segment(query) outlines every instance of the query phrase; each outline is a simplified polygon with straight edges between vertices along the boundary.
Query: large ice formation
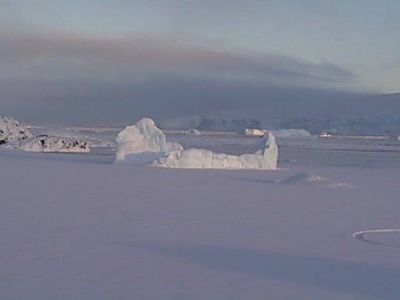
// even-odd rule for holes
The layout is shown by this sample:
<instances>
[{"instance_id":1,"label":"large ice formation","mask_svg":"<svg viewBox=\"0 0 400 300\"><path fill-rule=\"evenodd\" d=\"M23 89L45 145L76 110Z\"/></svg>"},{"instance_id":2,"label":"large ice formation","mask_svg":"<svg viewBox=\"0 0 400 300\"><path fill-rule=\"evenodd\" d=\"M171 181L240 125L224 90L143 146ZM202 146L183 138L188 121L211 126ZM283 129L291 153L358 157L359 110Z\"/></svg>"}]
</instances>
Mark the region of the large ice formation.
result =
<instances>
[{"instance_id":1,"label":"large ice formation","mask_svg":"<svg viewBox=\"0 0 400 300\"><path fill-rule=\"evenodd\" d=\"M276 169L278 158L278 147L274 136L271 132L261 145L261 149L252 154L232 155L221 153L215 153L209 150L192 148L185 150L180 144L167 142L165 134L156 126L152 119L144 118L132 126L128 126L117 135L117 148L116 161L128 160L130 162L146 165L150 164L154 166L172 168L180 168L235 169Z\"/></svg>"},{"instance_id":2,"label":"large ice formation","mask_svg":"<svg viewBox=\"0 0 400 300\"><path fill-rule=\"evenodd\" d=\"M120 161L124 160L129 156L130 160L135 160L138 158L145 161L150 160L149 163L165 153L175 150L179 151L184 150L180 144L167 142L165 134L155 125L154 121L148 118L143 118L134 125L128 126L122 131L118 135L116 140L117 146L116 161Z\"/></svg>"},{"instance_id":3,"label":"large ice formation","mask_svg":"<svg viewBox=\"0 0 400 300\"><path fill-rule=\"evenodd\" d=\"M173 151L169 153L166 157L161 158L153 164L160 167L178 168L207 169L263 169L272 170L277 168L278 154L278 147L274 135L270 132L268 135L268 139L264 139L261 149L252 154L232 155L221 153L216 153L212 151L204 149L198 149L194 148L185 150Z\"/></svg>"},{"instance_id":4,"label":"large ice formation","mask_svg":"<svg viewBox=\"0 0 400 300\"><path fill-rule=\"evenodd\" d=\"M1 117L0 115L0 144L17 141L32 137L33 136L29 129L14 119L10 117Z\"/></svg>"},{"instance_id":5,"label":"large ice formation","mask_svg":"<svg viewBox=\"0 0 400 300\"><path fill-rule=\"evenodd\" d=\"M78 139L73 137L63 137L42 135L36 137L28 138L22 141L11 143L6 147L25 151L40 152L53 152L76 153L90 153L90 148L88 144L85 140Z\"/></svg>"}]
</instances>

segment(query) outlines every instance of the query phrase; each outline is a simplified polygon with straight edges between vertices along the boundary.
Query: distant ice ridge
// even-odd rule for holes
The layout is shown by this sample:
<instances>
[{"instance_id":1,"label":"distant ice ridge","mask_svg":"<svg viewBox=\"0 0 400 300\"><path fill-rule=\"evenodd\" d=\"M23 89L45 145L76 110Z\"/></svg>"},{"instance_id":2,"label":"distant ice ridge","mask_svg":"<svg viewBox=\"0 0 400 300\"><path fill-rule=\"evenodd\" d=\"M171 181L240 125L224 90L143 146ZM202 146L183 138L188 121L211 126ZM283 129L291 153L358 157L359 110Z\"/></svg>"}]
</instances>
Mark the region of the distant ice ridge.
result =
<instances>
[{"instance_id":1,"label":"distant ice ridge","mask_svg":"<svg viewBox=\"0 0 400 300\"><path fill-rule=\"evenodd\" d=\"M275 130L273 131L276 137L280 138L293 137L309 137L312 135L307 130L301 129L278 129L280 130Z\"/></svg>"},{"instance_id":2,"label":"distant ice ridge","mask_svg":"<svg viewBox=\"0 0 400 300\"><path fill-rule=\"evenodd\" d=\"M75 153L90 153L90 148L87 142L83 140L77 139L73 137L67 137L49 136L43 135L40 136L28 138L18 142L11 143L5 146L8 148L26 151L37 152L52 152Z\"/></svg>"},{"instance_id":3,"label":"distant ice ridge","mask_svg":"<svg viewBox=\"0 0 400 300\"><path fill-rule=\"evenodd\" d=\"M1 117L0 115L0 144L4 144L9 142L13 142L26 139L31 137L33 136L29 129L14 119L10 117Z\"/></svg>"},{"instance_id":4,"label":"distant ice ridge","mask_svg":"<svg viewBox=\"0 0 400 300\"><path fill-rule=\"evenodd\" d=\"M145 164L147 161L152 162L152 158L156 158L159 156L174 150L183 150L183 148L180 144L176 143L167 142L165 134L157 127L152 119L148 118L143 118L134 125L128 126L118 134L116 139L117 145L116 161L122 161L128 158L132 161L138 162L140 161Z\"/></svg>"},{"instance_id":5,"label":"distant ice ridge","mask_svg":"<svg viewBox=\"0 0 400 300\"><path fill-rule=\"evenodd\" d=\"M155 124L152 119L144 118L132 126L128 126L117 135L117 148L116 161L118 162L126 160L134 163L147 165L150 164L154 166L170 168L215 169L260 169L271 170L277 168L278 154L278 147L274 135L270 132L268 139L264 139L259 150L252 154L234 155L230 155L222 153L216 153L209 150L192 148L185 150L180 144L167 142L165 135Z\"/></svg>"}]
</instances>

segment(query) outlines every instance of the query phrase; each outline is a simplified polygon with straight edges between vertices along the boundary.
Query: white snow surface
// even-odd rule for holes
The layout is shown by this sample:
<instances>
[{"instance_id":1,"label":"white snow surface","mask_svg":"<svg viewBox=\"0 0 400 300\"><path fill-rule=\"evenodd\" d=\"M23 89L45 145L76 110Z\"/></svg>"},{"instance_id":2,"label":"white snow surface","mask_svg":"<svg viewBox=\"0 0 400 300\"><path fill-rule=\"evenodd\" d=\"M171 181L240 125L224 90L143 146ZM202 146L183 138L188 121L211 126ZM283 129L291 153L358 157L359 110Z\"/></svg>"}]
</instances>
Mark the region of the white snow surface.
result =
<instances>
[{"instance_id":1,"label":"white snow surface","mask_svg":"<svg viewBox=\"0 0 400 300\"><path fill-rule=\"evenodd\" d=\"M222 153L216 153L210 150L193 148L185 150L172 151L154 163L155 166L174 168L208 169L256 169L273 170L277 168L278 156L278 147L274 135L270 132L267 138L261 144L261 149L252 154L233 155Z\"/></svg>"},{"instance_id":2,"label":"white snow surface","mask_svg":"<svg viewBox=\"0 0 400 300\"><path fill-rule=\"evenodd\" d=\"M124 161L128 156L141 155L148 153L158 154L167 153L174 150L182 150L183 148L180 144L176 143L167 142L165 134L158 128L153 120L149 118L143 118L134 125L128 126L122 131L118 133L116 140L117 144L116 161Z\"/></svg>"},{"instance_id":3,"label":"white snow surface","mask_svg":"<svg viewBox=\"0 0 400 300\"><path fill-rule=\"evenodd\" d=\"M61 154L0 151L0 298L6 300L107 300L111 299L176 300L198 299L305 300L399 300L399 248L384 245L400 245L399 232L371 233L366 235L374 244L353 239L352 233L373 229L399 228L400 195L398 153L384 152L364 152L302 149L281 147L280 156L286 158L275 172L207 170L186 170L149 168L113 163L114 156L86 154L67 155ZM280 184L294 174L318 174L318 177L353 184L355 188L330 189L320 184ZM255 140L238 137L235 147ZM298 183L305 179L315 182L314 175L303 175L301 180L289 180ZM292 157L300 162L291 163Z\"/></svg>"},{"instance_id":4,"label":"white snow surface","mask_svg":"<svg viewBox=\"0 0 400 300\"><path fill-rule=\"evenodd\" d=\"M21 124L16 120L11 117L4 117L0 116L0 143L3 142L5 143L12 142L25 139L33 136L29 129L25 126Z\"/></svg>"}]
</instances>

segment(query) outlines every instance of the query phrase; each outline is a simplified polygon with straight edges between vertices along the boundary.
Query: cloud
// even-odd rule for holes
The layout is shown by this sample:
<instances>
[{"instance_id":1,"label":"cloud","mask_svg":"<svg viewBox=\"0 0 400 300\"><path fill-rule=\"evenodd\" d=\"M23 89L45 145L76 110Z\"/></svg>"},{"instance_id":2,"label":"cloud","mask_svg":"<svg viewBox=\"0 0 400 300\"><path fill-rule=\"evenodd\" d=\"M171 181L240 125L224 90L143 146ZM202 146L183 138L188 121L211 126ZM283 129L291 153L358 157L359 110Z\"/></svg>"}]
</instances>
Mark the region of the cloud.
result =
<instances>
[{"instance_id":1,"label":"cloud","mask_svg":"<svg viewBox=\"0 0 400 300\"><path fill-rule=\"evenodd\" d=\"M15 33L3 29L0 33L0 63L3 67L0 71L0 78L6 78L61 79L103 80L118 82L136 82L156 76L185 76L195 78L204 78L216 80L231 80L248 81L260 84L274 84L287 86L347 87L349 82L354 82L356 78L352 73L332 64L326 63L317 64L303 61L293 58L275 54L254 53L228 49L188 37L172 37L144 35L133 35L122 38L85 36L60 32Z\"/></svg>"},{"instance_id":2,"label":"cloud","mask_svg":"<svg viewBox=\"0 0 400 300\"><path fill-rule=\"evenodd\" d=\"M333 115L351 114L355 110L349 110L348 104L350 100L359 97L355 94L321 89L279 87L268 85L257 85L247 82L225 82L206 79L175 77L166 78L161 76L152 78L139 83L128 83L96 81L68 80L19 80L16 84L15 80L0 81L0 115L11 115L23 121L45 123L99 123L104 124L115 123L124 124L135 121L144 116L149 116L157 120L164 120L187 115L200 115L228 110L239 110L238 118L247 117L259 118L263 120L271 120L297 118L313 116L326 117ZM353 107L360 108L359 103ZM246 111L246 115L241 114Z\"/></svg>"},{"instance_id":3,"label":"cloud","mask_svg":"<svg viewBox=\"0 0 400 300\"><path fill-rule=\"evenodd\" d=\"M22 120L38 122L103 122L110 123L131 121L146 115L159 119L245 107L264 107L263 111L282 110L280 114L297 113L301 110L308 111L306 100L311 98L316 101L341 98L337 92L357 79L353 74L337 66L327 63L316 64L281 55L249 52L206 40L179 36L171 37L136 34L122 38L98 36L88 36L48 30L44 31L34 30L19 32L2 27L0 33L0 114L10 114Z\"/></svg>"}]
</instances>

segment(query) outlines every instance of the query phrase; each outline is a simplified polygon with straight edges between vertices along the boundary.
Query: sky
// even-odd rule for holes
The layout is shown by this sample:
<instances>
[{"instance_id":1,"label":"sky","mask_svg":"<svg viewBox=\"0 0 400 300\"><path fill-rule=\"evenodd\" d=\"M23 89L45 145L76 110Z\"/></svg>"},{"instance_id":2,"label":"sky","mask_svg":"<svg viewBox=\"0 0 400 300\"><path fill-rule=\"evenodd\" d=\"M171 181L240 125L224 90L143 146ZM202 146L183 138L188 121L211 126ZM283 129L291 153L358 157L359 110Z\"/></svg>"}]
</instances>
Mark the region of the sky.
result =
<instances>
[{"instance_id":1,"label":"sky","mask_svg":"<svg viewBox=\"0 0 400 300\"><path fill-rule=\"evenodd\" d=\"M254 0L205 0L201 1L185 0L112 0L61 1L57 0L0 0L0 110L10 113L40 115L40 110L46 109L57 115L66 110L82 117L90 111L93 118L101 118L110 110L117 114L135 108L141 113L171 110L177 114L194 113L198 110L230 106L229 97L234 91L232 87L242 86L251 93L268 99L270 89L322 90L336 92L369 93L392 93L400 91L400 2L396 0L341 0L331 1L303 0L268 1ZM199 94L207 98L209 107L205 108ZM207 94L216 89L221 93ZM186 97L179 101L173 97Z\"/></svg>"}]
</instances>

